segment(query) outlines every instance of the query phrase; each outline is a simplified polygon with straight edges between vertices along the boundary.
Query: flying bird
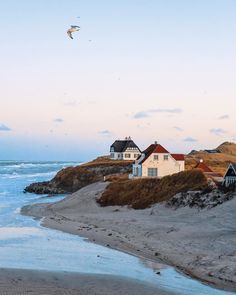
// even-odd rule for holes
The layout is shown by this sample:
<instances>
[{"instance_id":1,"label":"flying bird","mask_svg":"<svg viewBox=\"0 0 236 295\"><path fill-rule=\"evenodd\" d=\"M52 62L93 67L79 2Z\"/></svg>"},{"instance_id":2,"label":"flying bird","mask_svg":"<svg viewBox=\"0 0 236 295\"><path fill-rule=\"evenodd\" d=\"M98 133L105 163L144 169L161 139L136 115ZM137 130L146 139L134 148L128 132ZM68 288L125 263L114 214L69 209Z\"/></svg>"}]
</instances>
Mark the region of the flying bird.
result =
<instances>
[{"instance_id":1,"label":"flying bird","mask_svg":"<svg viewBox=\"0 0 236 295\"><path fill-rule=\"evenodd\" d=\"M71 25L71 27L72 28L68 29L67 33L70 38L73 39L72 33L73 33L80 30L80 27L78 26Z\"/></svg>"}]
</instances>

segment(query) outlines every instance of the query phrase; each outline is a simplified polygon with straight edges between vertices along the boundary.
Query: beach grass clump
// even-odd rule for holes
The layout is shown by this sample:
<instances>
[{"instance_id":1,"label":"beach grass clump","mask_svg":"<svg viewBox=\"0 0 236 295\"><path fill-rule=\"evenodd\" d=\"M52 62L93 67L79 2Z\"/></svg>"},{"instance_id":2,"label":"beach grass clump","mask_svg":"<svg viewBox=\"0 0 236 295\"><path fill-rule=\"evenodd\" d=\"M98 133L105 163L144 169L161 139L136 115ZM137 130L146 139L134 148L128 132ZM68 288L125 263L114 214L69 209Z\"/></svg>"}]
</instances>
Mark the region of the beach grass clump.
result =
<instances>
[{"instance_id":1,"label":"beach grass clump","mask_svg":"<svg viewBox=\"0 0 236 295\"><path fill-rule=\"evenodd\" d=\"M135 209L143 209L160 202L167 201L171 198L178 193L182 192L204 190L208 187L207 180L204 174L199 170L194 170L190 171L185 171L161 178L162 179L152 178L135 179L125 180L122 179L115 182L111 182L107 187L103 194L97 201L101 206L109 206L118 205L122 206L127 205Z\"/></svg>"}]
</instances>

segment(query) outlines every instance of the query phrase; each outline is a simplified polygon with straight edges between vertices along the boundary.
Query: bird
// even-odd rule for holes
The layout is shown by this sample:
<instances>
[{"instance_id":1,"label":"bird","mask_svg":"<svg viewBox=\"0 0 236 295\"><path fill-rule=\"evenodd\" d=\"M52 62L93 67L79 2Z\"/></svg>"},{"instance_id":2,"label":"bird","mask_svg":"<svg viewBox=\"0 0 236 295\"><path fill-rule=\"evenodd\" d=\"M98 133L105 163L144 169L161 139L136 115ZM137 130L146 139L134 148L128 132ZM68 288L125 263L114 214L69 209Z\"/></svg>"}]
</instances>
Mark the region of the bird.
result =
<instances>
[{"instance_id":1,"label":"bird","mask_svg":"<svg viewBox=\"0 0 236 295\"><path fill-rule=\"evenodd\" d=\"M71 27L72 28L68 29L67 33L70 38L73 39L72 33L73 33L80 30L80 27L79 26L71 25Z\"/></svg>"}]
</instances>

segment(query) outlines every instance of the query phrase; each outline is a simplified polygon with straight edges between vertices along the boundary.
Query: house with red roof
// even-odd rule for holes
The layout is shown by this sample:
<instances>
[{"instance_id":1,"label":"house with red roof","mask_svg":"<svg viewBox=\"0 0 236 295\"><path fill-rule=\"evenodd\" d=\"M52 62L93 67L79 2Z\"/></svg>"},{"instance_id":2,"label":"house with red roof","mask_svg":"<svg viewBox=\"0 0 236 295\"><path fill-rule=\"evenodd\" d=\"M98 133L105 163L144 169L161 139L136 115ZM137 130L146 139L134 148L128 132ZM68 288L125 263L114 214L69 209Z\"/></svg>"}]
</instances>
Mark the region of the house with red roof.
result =
<instances>
[{"instance_id":1,"label":"house with red roof","mask_svg":"<svg viewBox=\"0 0 236 295\"><path fill-rule=\"evenodd\" d=\"M221 183L223 180L223 176L219 173L215 172L209 167L204 163L203 159L200 159L200 160L193 169L198 169L202 171L207 178L211 178L213 180L218 183Z\"/></svg>"},{"instance_id":2,"label":"house with red roof","mask_svg":"<svg viewBox=\"0 0 236 295\"><path fill-rule=\"evenodd\" d=\"M185 167L185 162L183 154L172 154L161 145L156 142L150 145L147 149L143 151L139 157L133 165L132 177L161 177L184 171Z\"/></svg>"}]
</instances>

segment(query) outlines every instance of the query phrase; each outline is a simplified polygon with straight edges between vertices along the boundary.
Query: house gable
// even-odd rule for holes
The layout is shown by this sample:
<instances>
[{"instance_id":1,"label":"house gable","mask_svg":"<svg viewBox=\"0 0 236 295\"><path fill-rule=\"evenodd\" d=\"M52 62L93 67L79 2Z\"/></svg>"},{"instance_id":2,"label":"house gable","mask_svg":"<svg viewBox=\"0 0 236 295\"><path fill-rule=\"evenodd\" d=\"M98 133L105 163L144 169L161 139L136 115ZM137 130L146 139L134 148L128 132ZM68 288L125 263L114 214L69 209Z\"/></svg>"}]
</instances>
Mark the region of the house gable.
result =
<instances>
[{"instance_id":1,"label":"house gable","mask_svg":"<svg viewBox=\"0 0 236 295\"><path fill-rule=\"evenodd\" d=\"M164 147L159 144L151 144L147 149L142 152L143 155L144 153L144 158L142 160L139 164L143 164L152 154L168 154L168 155L170 154Z\"/></svg>"},{"instance_id":2,"label":"house gable","mask_svg":"<svg viewBox=\"0 0 236 295\"><path fill-rule=\"evenodd\" d=\"M236 164L230 164L227 171L226 172L224 177L236 177Z\"/></svg>"}]
</instances>

